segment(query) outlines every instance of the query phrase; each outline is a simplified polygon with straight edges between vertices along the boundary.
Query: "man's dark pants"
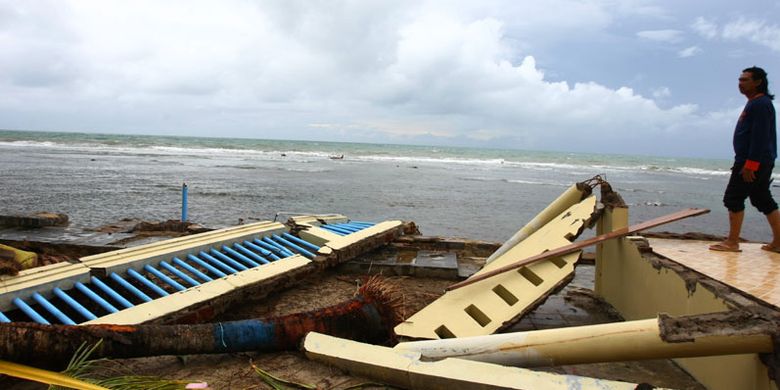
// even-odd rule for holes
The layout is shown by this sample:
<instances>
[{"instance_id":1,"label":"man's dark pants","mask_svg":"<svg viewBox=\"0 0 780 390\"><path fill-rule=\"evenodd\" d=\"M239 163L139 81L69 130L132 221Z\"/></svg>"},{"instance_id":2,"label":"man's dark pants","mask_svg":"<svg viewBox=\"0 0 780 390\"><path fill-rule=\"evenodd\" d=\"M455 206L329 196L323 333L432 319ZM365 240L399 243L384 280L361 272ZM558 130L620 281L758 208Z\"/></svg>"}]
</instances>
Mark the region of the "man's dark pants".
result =
<instances>
[{"instance_id":1,"label":"man's dark pants","mask_svg":"<svg viewBox=\"0 0 780 390\"><path fill-rule=\"evenodd\" d=\"M748 183L743 180L741 172L743 165L742 163L735 163L724 195L723 202L727 209L732 212L739 212L745 210L745 199L749 198L752 205L766 215L779 208L772 196L770 189L772 171L775 164L761 163L758 170L755 174L756 178L752 183Z\"/></svg>"}]
</instances>

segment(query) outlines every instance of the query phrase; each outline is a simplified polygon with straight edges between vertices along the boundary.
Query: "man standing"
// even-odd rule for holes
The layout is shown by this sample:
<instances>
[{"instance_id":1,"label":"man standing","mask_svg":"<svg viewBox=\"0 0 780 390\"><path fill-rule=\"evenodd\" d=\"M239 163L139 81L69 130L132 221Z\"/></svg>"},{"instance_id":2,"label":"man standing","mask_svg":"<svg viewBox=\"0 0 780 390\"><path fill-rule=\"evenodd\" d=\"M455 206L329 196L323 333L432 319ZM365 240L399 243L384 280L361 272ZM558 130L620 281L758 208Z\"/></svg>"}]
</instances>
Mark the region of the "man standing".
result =
<instances>
[{"instance_id":1,"label":"man standing","mask_svg":"<svg viewBox=\"0 0 780 390\"><path fill-rule=\"evenodd\" d=\"M774 95L769 95L767 73L759 67L752 67L744 70L739 78L739 91L749 99L739 118L734 132L733 141L735 160L723 200L725 206L729 212L729 234L725 241L709 246L710 250L740 252L739 246L741 229L744 217L745 199L749 198L752 205L765 214L773 234L773 241L763 246L762 249L780 253L780 213L770 191L771 176L777 154L776 139L776 114L772 102Z\"/></svg>"}]
</instances>

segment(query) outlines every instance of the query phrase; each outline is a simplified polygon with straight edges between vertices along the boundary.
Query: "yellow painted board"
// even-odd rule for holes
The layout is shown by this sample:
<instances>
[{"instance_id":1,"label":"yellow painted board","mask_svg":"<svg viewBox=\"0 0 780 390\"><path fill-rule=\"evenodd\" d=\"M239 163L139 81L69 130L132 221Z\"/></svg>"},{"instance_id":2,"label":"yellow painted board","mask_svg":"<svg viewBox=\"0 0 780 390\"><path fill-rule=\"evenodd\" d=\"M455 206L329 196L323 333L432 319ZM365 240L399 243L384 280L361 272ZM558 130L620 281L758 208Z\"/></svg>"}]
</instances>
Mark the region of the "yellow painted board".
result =
<instances>
[{"instance_id":1,"label":"yellow painted board","mask_svg":"<svg viewBox=\"0 0 780 390\"><path fill-rule=\"evenodd\" d=\"M288 231L284 225L278 223L257 225L253 229L234 229L219 235L194 235L186 241L177 241L173 244L168 240L146 245L142 247L132 248L138 250L129 250L125 249L93 256L82 258L82 262L91 268L103 269L106 274L113 272L121 274L130 268L141 270L145 264L158 264L161 260L170 261L174 256L185 259L187 254L196 254L200 251L208 251L214 246L228 245L255 237L277 234Z\"/></svg>"},{"instance_id":2,"label":"yellow painted board","mask_svg":"<svg viewBox=\"0 0 780 390\"><path fill-rule=\"evenodd\" d=\"M504 322L512 320L532 304L548 294L563 280L571 275L580 252L576 252L562 257L550 259L492 277L462 288L449 291L441 297L407 319L395 328L395 333L400 336L429 339L474 336L492 334L502 326ZM565 211L479 271L477 274L509 264L551 249L571 244L567 237L573 236L591 219L596 206L596 198L591 196Z\"/></svg>"},{"instance_id":3,"label":"yellow painted board","mask_svg":"<svg viewBox=\"0 0 780 390\"><path fill-rule=\"evenodd\" d=\"M81 325L100 324L122 324L127 325L144 323L184 309L195 304L207 301L242 287L248 286L309 264L311 260L299 255L290 257L208 282L185 290L138 305L132 308L123 310L84 323Z\"/></svg>"},{"instance_id":4,"label":"yellow painted board","mask_svg":"<svg viewBox=\"0 0 780 390\"><path fill-rule=\"evenodd\" d=\"M338 338L310 331L304 341L304 351L310 359L328 364L361 376L402 388L417 389L441 389L445 390L473 388L484 389L582 389L619 390L636 389L636 384L576 376L533 371L526 369L458 359L449 359L433 362L420 361L420 353L403 351Z\"/></svg>"},{"instance_id":5,"label":"yellow painted board","mask_svg":"<svg viewBox=\"0 0 780 390\"><path fill-rule=\"evenodd\" d=\"M341 236L325 229L321 228L317 225L305 224L299 224L299 226L305 227L305 230L300 230L298 233L301 238L318 246L323 247L329 242L335 240L339 239Z\"/></svg>"},{"instance_id":6,"label":"yellow painted board","mask_svg":"<svg viewBox=\"0 0 780 390\"><path fill-rule=\"evenodd\" d=\"M19 298L25 300L34 292L42 293L47 298L51 298L48 295L55 286L64 290L71 289L75 282L88 282L90 277L90 272L89 268L82 264L73 264L64 262L44 266L22 271L17 276L5 279L0 282L0 310L8 310L11 306L14 298Z\"/></svg>"}]
</instances>

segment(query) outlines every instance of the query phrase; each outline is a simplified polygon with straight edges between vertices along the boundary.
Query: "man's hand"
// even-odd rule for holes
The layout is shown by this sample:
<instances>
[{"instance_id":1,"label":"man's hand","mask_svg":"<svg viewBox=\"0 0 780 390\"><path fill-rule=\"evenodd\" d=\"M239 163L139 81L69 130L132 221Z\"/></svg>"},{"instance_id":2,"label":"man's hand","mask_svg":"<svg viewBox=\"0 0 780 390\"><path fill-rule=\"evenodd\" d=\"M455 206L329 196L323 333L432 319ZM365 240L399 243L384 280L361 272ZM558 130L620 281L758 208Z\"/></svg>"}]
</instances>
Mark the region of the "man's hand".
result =
<instances>
[{"instance_id":1,"label":"man's hand","mask_svg":"<svg viewBox=\"0 0 780 390\"><path fill-rule=\"evenodd\" d=\"M755 171L747 169L748 168L743 168L741 172L743 180L748 183L752 183L755 179Z\"/></svg>"}]
</instances>

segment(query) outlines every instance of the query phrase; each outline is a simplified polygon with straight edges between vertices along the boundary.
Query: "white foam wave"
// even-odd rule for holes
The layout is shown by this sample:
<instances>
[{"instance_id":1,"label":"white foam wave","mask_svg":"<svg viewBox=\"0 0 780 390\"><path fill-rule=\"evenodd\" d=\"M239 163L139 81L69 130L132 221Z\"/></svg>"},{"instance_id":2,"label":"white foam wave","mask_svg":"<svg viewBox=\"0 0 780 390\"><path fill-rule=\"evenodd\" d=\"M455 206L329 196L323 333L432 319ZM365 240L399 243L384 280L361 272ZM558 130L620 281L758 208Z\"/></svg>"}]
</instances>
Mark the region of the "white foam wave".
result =
<instances>
[{"instance_id":1,"label":"white foam wave","mask_svg":"<svg viewBox=\"0 0 780 390\"><path fill-rule=\"evenodd\" d=\"M441 156L413 156L374 154L347 154L342 162L382 162L411 165L435 165L448 169L461 169L466 166L476 170L511 169L520 169L536 171L561 171L576 174L627 172L653 172L684 175L701 179L726 176L730 173L729 169L712 169L684 166L665 166L648 164L642 165L614 165L601 162L573 162L570 157L564 157L564 161L512 161L501 158L480 158ZM316 162L329 159L334 153L329 151L263 150L234 148L170 146L156 145L112 145L96 143L65 143L53 141L38 141L20 140L18 141L0 141L0 146L54 148L89 153L107 154L107 153L202 157L209 158L241 158L247 160L310 162ZM780 178L780 172L773 177Z\"/></svg>"}]
</instances>

